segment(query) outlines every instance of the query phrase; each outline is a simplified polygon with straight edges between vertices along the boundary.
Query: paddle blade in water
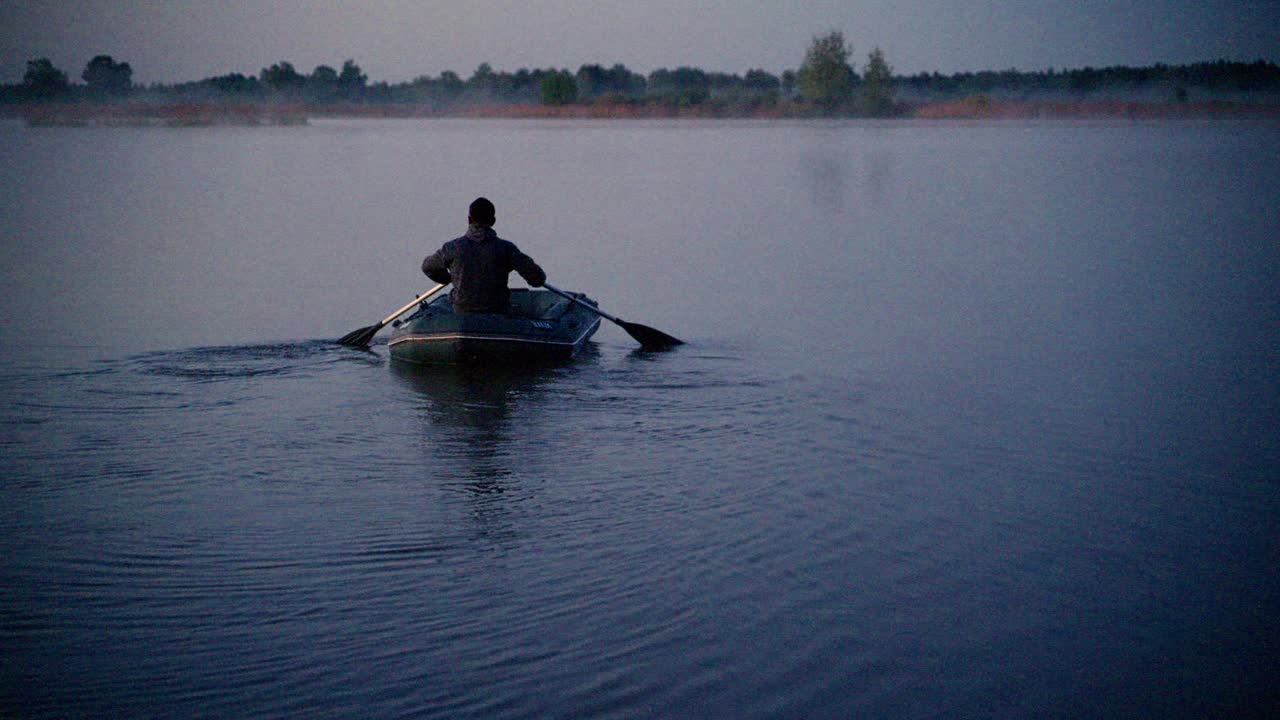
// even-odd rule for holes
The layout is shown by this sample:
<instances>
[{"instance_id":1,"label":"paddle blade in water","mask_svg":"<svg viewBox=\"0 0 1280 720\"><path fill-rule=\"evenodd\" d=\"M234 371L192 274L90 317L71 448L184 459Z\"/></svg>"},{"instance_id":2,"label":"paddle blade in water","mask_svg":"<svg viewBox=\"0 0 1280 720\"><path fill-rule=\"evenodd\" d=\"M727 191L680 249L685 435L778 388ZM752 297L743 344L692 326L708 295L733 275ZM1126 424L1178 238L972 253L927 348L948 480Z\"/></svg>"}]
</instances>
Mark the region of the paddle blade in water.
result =
<instances>
[{"instance_id":1,"label":"paddle blade in water","mask_svg":"<svg viewBox=\"0 0 1280 720\"><path fill-rule=\"evenodd\" d=\"M646 350L662 350L683 344L683 341L653 328L635 323L621 321L617 323L632 336Z\"/></svg>"},{"instance_id":2,"label":"paddle blade in water","mask_svg":"<svg viewBox=\"0 0 1280 720\"><path fill-rule=\"evenodd\" d=\"M379 324L358 329L344 336L338 340L339 344L356 347L366 347L372 339L383 326Z\"/></svg>"}]
</instances>

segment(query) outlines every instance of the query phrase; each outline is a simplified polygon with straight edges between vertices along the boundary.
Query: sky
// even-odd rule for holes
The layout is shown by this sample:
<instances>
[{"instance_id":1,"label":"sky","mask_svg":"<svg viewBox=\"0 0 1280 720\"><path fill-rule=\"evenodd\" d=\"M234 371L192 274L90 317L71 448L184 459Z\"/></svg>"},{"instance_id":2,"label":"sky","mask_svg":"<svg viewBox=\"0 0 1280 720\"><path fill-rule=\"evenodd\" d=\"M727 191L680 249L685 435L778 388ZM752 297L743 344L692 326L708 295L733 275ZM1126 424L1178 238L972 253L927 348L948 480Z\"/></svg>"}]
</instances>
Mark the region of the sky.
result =
<instances>
[{"instance_id":1,"label":"sky","mask_svg":"<svg viewBox=\"0 0 1280 720\"><path fill-rule=\"evenodd\" d=\"M0 83L20 82L28 60L47 57L77 83L88 59L103 53L132 66L136 83L175 83L237 72L249 75L284 59L306 74L322 63L336 68L353 58L372 81L402 82L451 70L467 79L481 62L499 71L621 63L637 73L682 66L739 74L757 67L776 74L799 67L813 37L836 29L844 34L859 70L872 47L880 47L896 73L1064 69L1118 65L1180 64L1219 59L1280 61L1280 0L796 0L275 0L0 0Z\"/></svg>"}]
</instances>

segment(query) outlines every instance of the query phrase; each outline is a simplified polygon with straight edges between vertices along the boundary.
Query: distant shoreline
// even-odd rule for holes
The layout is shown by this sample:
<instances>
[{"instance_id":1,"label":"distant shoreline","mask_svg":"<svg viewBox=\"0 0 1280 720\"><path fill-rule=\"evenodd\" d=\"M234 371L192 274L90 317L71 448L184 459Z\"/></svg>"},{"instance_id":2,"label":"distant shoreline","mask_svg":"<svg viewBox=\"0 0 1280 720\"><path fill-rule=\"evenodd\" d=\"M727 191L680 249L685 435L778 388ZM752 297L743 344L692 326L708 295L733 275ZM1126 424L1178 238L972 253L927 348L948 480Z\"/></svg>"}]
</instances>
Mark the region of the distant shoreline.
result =
<instances>
[{"instance_id":1,"label":"distant shoreline","mask_svg":"<svg viewBox=\"0 0 1280 720\"><path fill-rule=\"evenodd\" d=\"M789 103L750 109L697 106L678 108L658 104L604 103L560 105L520 104L485 104L443 107L409 104L358 104L332 105L196 102L162 103L80 103L34 103L6 107L0 110L5 116L21 118L32 127L124 127L285 126L306 125L310 119L338 118L617 119L870 119L854 114L822 114L806 106ZM1255 104L1225 101L1171 102L1090 99L1074 100L1009 100L977 95L960 99L901 104L891 118L935 120L1093 118L1133 119L1280 118L1280 104Z\"/></svg>"}]
</instances>

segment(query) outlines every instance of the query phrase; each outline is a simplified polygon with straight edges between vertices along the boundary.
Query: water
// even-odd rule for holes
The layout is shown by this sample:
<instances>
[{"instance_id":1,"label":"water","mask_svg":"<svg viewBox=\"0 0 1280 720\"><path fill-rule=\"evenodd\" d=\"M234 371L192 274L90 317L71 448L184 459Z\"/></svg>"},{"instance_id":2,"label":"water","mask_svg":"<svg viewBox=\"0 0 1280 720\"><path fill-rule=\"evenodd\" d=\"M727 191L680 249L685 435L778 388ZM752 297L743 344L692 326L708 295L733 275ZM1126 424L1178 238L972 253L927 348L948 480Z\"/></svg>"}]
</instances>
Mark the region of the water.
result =
<instances>
[{"instance_id":1,"label":"water","mask_svg":"<svg viewBox=\"0 0 1280 720\"><path fill-rule=\"evenodd\" d=\"M1280 208L1280 127L1266 123L922 123L322 121L305 128L35 129L0 124L1 299L0 714L28 717L1021 717L1262 715L1275 707L1280 421ZM690 341L673 352L647 354L609 323L577 363L530 372L411 371L389 363L385 344L361 353L328 341L380 318L431 284L416 269L423 255L461 232L467 202L483 193L498 203L498 229L541 262L557 286L588 292L610 311Z\"/></svg>"}]
</instances>

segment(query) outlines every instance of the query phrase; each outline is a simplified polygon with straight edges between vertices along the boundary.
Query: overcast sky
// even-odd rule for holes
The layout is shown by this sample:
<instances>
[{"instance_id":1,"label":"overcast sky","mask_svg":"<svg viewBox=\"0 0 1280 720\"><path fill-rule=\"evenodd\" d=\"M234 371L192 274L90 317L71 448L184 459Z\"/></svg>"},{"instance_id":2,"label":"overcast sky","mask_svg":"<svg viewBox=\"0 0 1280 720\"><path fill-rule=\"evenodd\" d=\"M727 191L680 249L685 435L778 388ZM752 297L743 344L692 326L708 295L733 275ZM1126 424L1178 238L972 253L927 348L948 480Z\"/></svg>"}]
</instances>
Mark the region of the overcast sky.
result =
<instances>
[{"instance_id":1,"label":"overcast sky","mask_svg":"<svg viewBox=\"0 0 1280 720\"><path fill-rule=\"evenodd\" d=\"M306 74L322 63L338 68L346 58L354 59L373 81L401 82L451 69L466 79L482 61L502 70L622 63L637 73L685 65L738 74L757 67L776 73L798 67L813 36L832 30L843 31L860 69L871 47L880 46L897 73L1063 68L1186 63L1218 59L1280 61L1280 0L807 0L402 0L0 0L0 82L20 82L27 60L47 56L76 82L90 57L104 53L133 66L135 83L182 82L235 72L254 75L270 64L286 59Z\"/></svg>"}]
</instances>

